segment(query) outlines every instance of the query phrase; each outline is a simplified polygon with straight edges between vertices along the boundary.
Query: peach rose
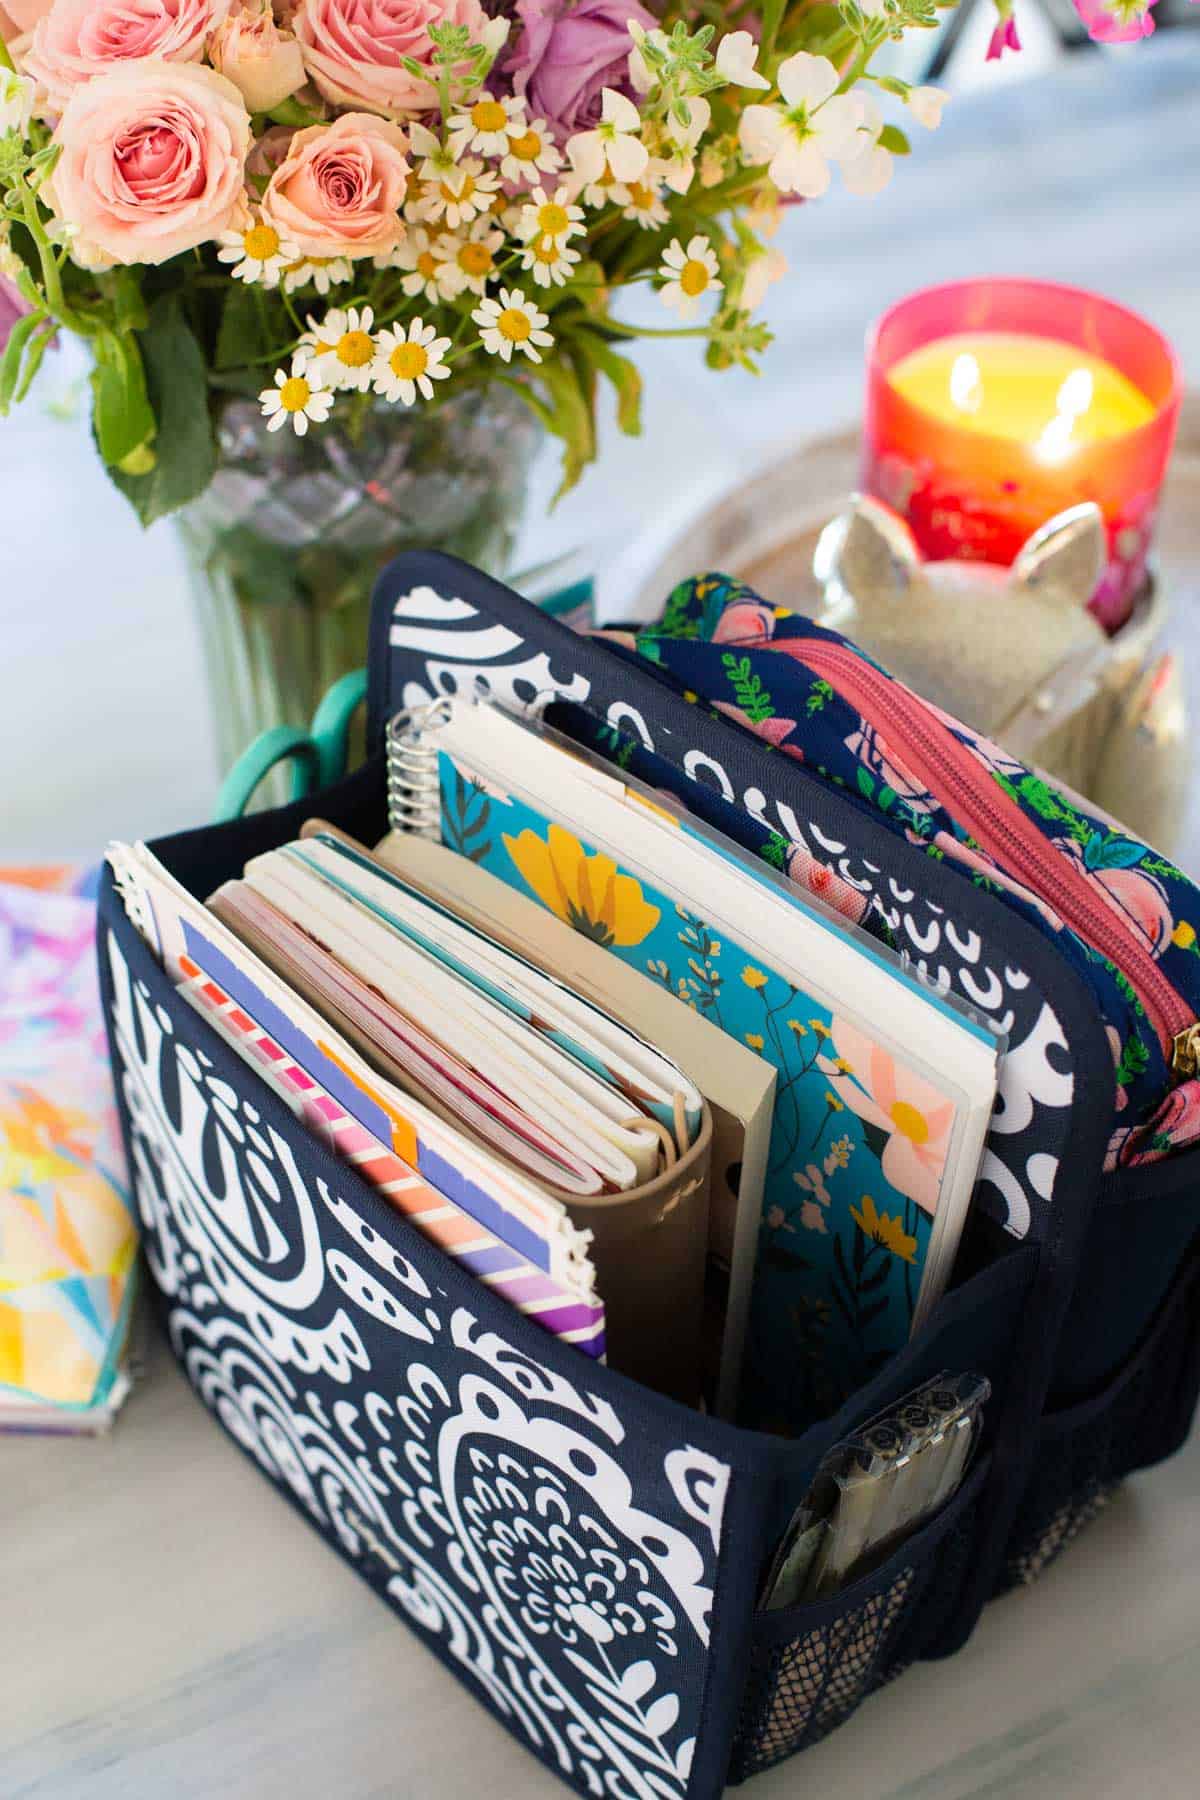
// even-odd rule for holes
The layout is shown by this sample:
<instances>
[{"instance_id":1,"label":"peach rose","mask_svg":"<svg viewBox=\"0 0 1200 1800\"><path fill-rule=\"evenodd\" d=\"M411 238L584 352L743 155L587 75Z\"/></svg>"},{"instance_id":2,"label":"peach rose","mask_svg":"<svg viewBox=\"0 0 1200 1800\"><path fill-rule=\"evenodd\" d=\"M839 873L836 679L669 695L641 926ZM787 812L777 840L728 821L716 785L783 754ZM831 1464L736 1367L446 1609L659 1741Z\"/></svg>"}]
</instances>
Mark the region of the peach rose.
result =
<instances>
[{"instance_id":1,"label":"peach rose","mask_svg":"<svg viewBox=\"0 0 1200 1800\"><path fill-rule=\"evenodd\" d=\"M197 62L203 57L208 37L227 12L231 0L55 0L50 10L38 21L23 60L24 69L44 91L52 111L61 113L78 85L119 65L156 57L175 62Z\"/></svg>"},{"instance_id":2,"label":"peach rose","mask_svg":"<svg viewBox=\"0 0 1200 1800\"><path fill-rule=\"evenodd\" d=\"M285 157L273 174L262 199L262 212L283 238L297 245L306 256L344 256L355 258L386 253L405 235L399 210L405 198L408 174L407 139L398 126L369 114L351 112L330 123L297 131Z\"/></svg>"},{"instance_id":3,"label":"peach rose","mask_svg":"<svg viewBox=\"0 0 1200 1800\"><path fill-rule=\"evenodd\" d=\"M208 68L153 59L117 68L82 85L74 92L53 135L61 153L48 186L53 209L72 232L72 255L89 266L161 262L220 235L245 217L244 164L251 140L250 123L242 98L232 83Z\"/></svg>"},{"instance_id":4,"label":"peach rose","mask_svg":"<svg viewBox=\"0 0 1200 1800\"><path fill-rule=\"evenodd\" d=\"M490 23L479 0L301 0L292 24L310 74L323 95L334 104L361 107L390 117L429 109L437 104L434 87L407 72L402 63L406 56L428 67L433 50L427 27L431 24L455 23L467 26L474 41L486 41Z\"/></svg>"},{"instance_id":5,"label":"peach rose","mask_svg":"<svg viewBox=\"0 0 1200 1800\"><path fill-rule=\"evenodd\" d=\"M213 34L208 53L213 66L239 87L250 113L268 112L293 94L307 79L300 48L291 32L281 32L276 25L269 0L252 0L243 8L229 13Z\"/></svg>"}]
</instances>

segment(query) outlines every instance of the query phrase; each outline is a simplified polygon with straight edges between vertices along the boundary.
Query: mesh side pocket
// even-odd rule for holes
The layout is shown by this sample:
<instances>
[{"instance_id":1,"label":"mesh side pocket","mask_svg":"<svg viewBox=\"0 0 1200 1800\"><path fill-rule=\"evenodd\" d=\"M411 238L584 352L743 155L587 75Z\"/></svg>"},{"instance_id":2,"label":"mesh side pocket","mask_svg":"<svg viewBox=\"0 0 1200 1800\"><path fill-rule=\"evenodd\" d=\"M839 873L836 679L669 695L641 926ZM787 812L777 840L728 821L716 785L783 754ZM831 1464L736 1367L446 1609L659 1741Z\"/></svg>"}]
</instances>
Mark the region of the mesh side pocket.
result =
<instances>
[{"instance_id":1,"label":"mesh side pocket","mask_svg":"<svg viewBox=\"0 0 1200 1800\"><path fill-rule=\"evenodd\" d=\"M1141 1348L1100 1395L1046 1419L1041 1429L1032 1477L1014 1523L1001 1580L1003 1588L1036 1580L1105 1506L1121 1479L1172 1454L1187 1435L1200 1386L1200 1257L1194 1257L1180 1277Z\"/></svg>"},{"instance_id":2,"label":"mesh side pocket","mask_svg":"<svg viewBox=\"0 0 1200 1800\"><path fill-rule=\"evenodd\" d=\"M958 1601L969 1562L988 1466L981 1461L950 1506L876 1570L831 1599L758 1615L729 1774L730 1782L738 1782L820 1741L855 1712L864 1699L919 1658L932 1653Z\"/></svg>"}]
</instances>

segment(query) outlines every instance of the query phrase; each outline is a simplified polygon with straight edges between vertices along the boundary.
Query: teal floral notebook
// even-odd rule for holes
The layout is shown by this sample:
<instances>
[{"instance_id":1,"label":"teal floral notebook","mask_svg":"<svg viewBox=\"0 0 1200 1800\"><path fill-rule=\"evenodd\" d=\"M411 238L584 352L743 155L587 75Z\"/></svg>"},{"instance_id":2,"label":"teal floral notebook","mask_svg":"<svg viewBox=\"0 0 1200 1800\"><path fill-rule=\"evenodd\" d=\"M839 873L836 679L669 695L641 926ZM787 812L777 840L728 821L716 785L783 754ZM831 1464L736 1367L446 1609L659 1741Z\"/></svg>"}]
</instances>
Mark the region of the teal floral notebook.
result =
<instances>
[{"instance_id":1,"label":"teal floral notebook","mask_svg":"<svg viewBox=\"0 0 1200 1800\"><path fill-rule=\"evenodd\" d=\"M470 728L440 727L455 743L438 754L442 841L630 964L776 1067L777 1092L742 1370L739 1421L764 1429L794 1428L795 1419L829 1414L905 1342L918 1309L928 1306L932 1248L939 1237L945 1282L947 1225L961 1225L994 1092L995 1042L988 1033L900 974L876 945L851 943L865 986L844 1009L798 978L789 925L812 933L812 911L731 848L727 859L711 838L619 780L596 781L553 743L492 710L464 707ZM906 1005L914 1001L961 1035L965 1064L992 1070L975 1097L896 1047ZM607 830L638 849L619 863L599 832L580 829L596 810L611 815ZM844 953L848 934L826 924L831 936L815 968ZM681 887L689 867L704 867L704 878L685 900ZM497 743L483 743L479 719L499 720ZM872 983L892 1006L863 1005ZM887 1017L892 1031L866 1029L864 1017ZM647 843L662 874L651 877Z\"/></svg>"}]
</instances>

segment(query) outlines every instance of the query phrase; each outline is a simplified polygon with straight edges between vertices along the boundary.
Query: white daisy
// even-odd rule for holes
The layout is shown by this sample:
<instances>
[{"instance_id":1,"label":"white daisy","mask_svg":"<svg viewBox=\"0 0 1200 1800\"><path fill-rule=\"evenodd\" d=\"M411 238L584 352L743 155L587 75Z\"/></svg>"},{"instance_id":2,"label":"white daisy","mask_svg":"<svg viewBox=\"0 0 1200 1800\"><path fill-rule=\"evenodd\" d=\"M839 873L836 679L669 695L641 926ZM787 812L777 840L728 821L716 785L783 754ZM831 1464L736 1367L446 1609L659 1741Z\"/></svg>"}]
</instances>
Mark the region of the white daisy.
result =
<instances>
[{"instance_id":1,"label":"white daisy","mask_svg":"<svg viewBox=\"0 0 1200 1800\"><path fill-rule=\"evenodd\" d=\"M27 136L32 116L35 93L35 83L10 68L0 68L0 136L13 133L22 141Z\"/></svg>"},{"instance_id":2,"label":"white daisy","mask_svg":"<svg viewBox=\"0 0 1200 1800\"><path fill-rule=\"evenodd\" d=\"M842 160L841 169L844 184L850 192L860 195L872 195L882 190L890 181L893 171L893 156L878 140L884 124L882 116L872 100L864 96L861 101L862 121L856 138L854 152Z\"/></svg>"},{"instance_id":3,"label":"white daisy","mask_svg":"<svg viewBox=\"0 0 1200 1800\"><path fill-rule=\"evenodd\" d=\"M906 98L906 105L919 125L929 130L935 130L940 126L943 109L949 98L948 91L933 85L920 85L911 89Z\"/></svg>"},{"instance_id":4,"label":"white daisy","mask_svg":"<svg viewBox=\"0 0 1200 1800\"><path fill-rule=\"evenodd\" d=\"M422 182L430 183L453 178L459 158L451 147L443 145L439 137L426 126L414 120L409 126L408 132L410 148L414 155L421 158L417 173Z\"/></svg>"},{"instance_id":5,"label":"white daisy","mask_svg":"<svg viewBox=\"0 0 1200 1800\"><path fill-rule=\"evenodd\" d=\"M448 132L449 147L457 158L472 149L484 156L504 157L512 140L521 136L525 132L524 101L516 96L497 98L484 89L479 91L469 107L451 116Z\"/></svg>"},{"instance_id":6,"label":"white daisy","mask_svg":"<svg viewBox=\"0 0 1200 1800\"><path fill-rule=\"evenodd\" d=\"M496 274L496 253L504 242L504 233L493 226L488 218L478 220L471 226L466 240L457 240L452 260L458 292L467 289L480 296L484 294L488 280Z\"/></svg>"},{"instance_id":7,"label":"white daisy","mask_svg":"<svg viewBox=\"0 0 1200 1800\"><path fill-rule=\"evenodd\" d=\"M499 298L485 298L472 313L471 318L479 327L484 348L491 354L498 355L506 362L510 361L515 350L521 350L532 361L541 362L539 346L546 349L554 342L552 335L544 329L549 317L527 299L522 289L500 289Z\"/></svg>"},{"instance_id":8,"label":"white daisy","mask_svg":"<svg viewBox=\"0 0 1200 1800\"><path fill-rule=\"evenodd\" d=\"M231 272L235 279L272 288L278 285L281 275L300 256L297 247L283 239L278 231L257 213L252 213L246 228L224 232L219 239L218 261L234 265Z\"/></svg>"},{"instance_id":9,"label":"white daisy","mask_svg":"<svg viewBox=\"0 0 1200 1800\"><path fill-rule=\"evenodd\" d=\"M556 144L545 120L538 118L526 122L524 132L519 136L511 139L500 167L503 179L522 186L529 186L538 172L553 174L562 168L564 157Z\"/></svg>"},{"instance_id":10,"label":"white daisy","mask_svg":"<svg viewBox=\"0 0 1200 1800\"><path fill-rule=\"evenodd\" d=\"M372 372L375 391L390 401L413 406L418 392L427 400L433 397L433 381L447 379L451 372L443 360L451 342L450 338L437 336L435 327L425 325L421 319L415 317L406 328L400 325L382 330L377 339L377 352Z\"/></svg>"},{"instance_id":11,"label":"white daisy","mask_svg":"<svg viewBox=\"0 0 1200 1800\"><path fill-rule=\"evenodd\" d=\"M499 177L495 171L485 171L479 159L469 158L448 170L439 180L426 182L421 190L416 207L417 215L427 221L443 221L448 228L456 230L490 209L499 185Z\"/></svg>"},{"instance_id":12,"label":"white daisy","mask_svg":"<svg viewBox=\"0 0 1200 1800\"><path fill-rule=\"evenodd\" d=\"M262 414L268 421L268 431L277 432L290 422L297 436L305 435L310 420L319 423L326 422L333 404L333 395L321 387L317 372L297 353L293 358L291 369L279 368L274 377L275 385L262 391L259 396Z\"/></svg>"},{"instance_id":13,"label":"white daisy","mask_svg":"<svg viewBox=\"0 0 1200 1800\"><path fill-rule=\"evenodd\" d=\"M787 269L786 259L780 250L764 247L759 248L749 264L744 277L739 303L741 310L747 313L755 311L762 303L770 286L781 278Z\"/></svg>"},{"instance_id":14,"label":"white daisy","mask_svg":"<svg viewBox=\"0 0 1200 1800\"><path fill-rule=\"evenodd\" d=\"M623 209L623 217L647 229L653 229L667 222L669 215L658 185L659 177L658 165L652 161L647 170L645 181L630 183L627 190L629 198Z\"/></svg>"},{"instance_id":15,"label":"white daisy","mask_svg":"<svg viewBox=\"0 0 1200 1800\"><path fill-rule=\"evenodd\" d=\"M535 238L548 238L564 242L585 230L583 209L572 202L567 185L560 185L552 197L548 197L544 188L540 186L534 188L528 201L522 207L516 234L526 243Z\"/></svg>"},{"instance_id":16,"label":"white daisy","mask_svg":"<svg viewBox=\"0 0 1200 1800\"><path fill-rule=\"evenodd\" d=\"M672 117L669 121L661 152L662 162L662 178L668 187L683 196L690 190L695 172L695 153L700 139L711 121L711 108L708 101L700 96L688 99L689 123L683 127Z\"/></svg>"},{"instance_id":17,"label":"white daisy","mask_svg":"<svg viewBox=\"0 0 1200 1800\"><path fill-rule=\"evenodd\" d=\"M660 297L666 306L677 309L684 320L695 316L700 298L705 294L720 292L724 285L718 277L718 260L707 238L698 233L692 237L685 251L678 239L673 239L664 254L658 273L665 284L660 291Z\"/></svg>"},{"instance_id":18,"label":"white daisy","mask_svg":"<svg viewBox=\"0 0 1200 1800\"><path fill-rule=\"evenodd\" d=\"M407 271L401 284L404 294L410 298L421 296L434 305L453 298L461 291L462 286L455 260L461 240L452 234L431 232L421 225L409 227L405 237L390 255L390 265Z\"/></svg>"},{"instance_id":19,"label":"white daisy","mask_svg":"<svg viewBox=\"0 0 1200 1800\"><path fill-rule=\"evenodd\" d=\"M574 135L567 143L567 154L578 179L588 185L603 182L606 169L614 180L621 183L639 180L643 175L650 154L639 136L642 120L631 99L613 89L605 88L602 92L602 115L600 125L593 130Z\"/></svg>"},{"instance_id":20,"label":"white daisy","mask_svg":"<svg viewBox=\"0 0 1200 1800\"><path fill-rule=\"evenodd\" d=\"M347 257L303 257L292 262L282 271L281 284L285 292L290 293L311 285L322 298L335 286L351 281L354 274L354 265Z\"/></svg>"},{"instance_id":21,"label":"white daisy","mask_svg":"<svg viewBox=\"0 0 1200 1800\"><path fill-rule=\"evenodd\" d=\"M828 58L801 51L784 60L776 75L785 106L753 104L744 109L738 126L742 152L751 164L768 164L770 179L780 191L816 199L828 189L830 178L828 161L842 162L859 152L858 134L864 118L861 95L838 93L839 72Z\"/></svg>"},{"instance_id":22,"label":"white daisy","mask_svg":"<svg viewBox=\"0 0 1200 1800\"><path fill-rule=\"evenodd\" d=\"M581 254L566 243L548 235L539 235L531 240L521 254L521 267L527 272L532 273L535 283L544 287L565 284Z\"/></svg>"},{"instance_id":23,"label":"white daisy","mask_svg":"<svg viewBox=\"0 0 1200 1800\"><path fill-rule=\"evenodd\" d=\"M331 309L319 323L310 316L307 321L309 329L301 337L298 353L304 360L305 366L315 368L320 385L331 388L366 391L370 385L372 364L375 356L375 342L372 334L373 312L369 306L363 308Z\"/></svg>"},{"instance_id":24,"label":"white daisy","mask_svg":"<svg viewBox=\"0 0 1200 1800\"><path fill-rule=\"evenodd\" d=\"M771 83L755 70L759 47L750 31L740 30L724 35L718 44L715 61L716 71L732 84L746 88L769 89Z\"/></svg>"}]
</instances>

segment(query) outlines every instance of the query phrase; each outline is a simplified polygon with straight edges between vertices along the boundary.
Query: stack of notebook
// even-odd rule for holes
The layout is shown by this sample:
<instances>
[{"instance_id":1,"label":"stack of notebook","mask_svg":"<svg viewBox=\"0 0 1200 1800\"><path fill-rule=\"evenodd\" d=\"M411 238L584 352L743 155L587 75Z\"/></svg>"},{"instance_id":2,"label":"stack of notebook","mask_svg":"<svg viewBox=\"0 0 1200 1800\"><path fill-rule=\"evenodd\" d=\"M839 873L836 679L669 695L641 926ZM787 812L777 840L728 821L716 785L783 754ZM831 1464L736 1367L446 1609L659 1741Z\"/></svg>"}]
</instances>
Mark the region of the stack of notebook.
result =
<instances>
[{"instance_id":1,"label":"stack of notebook","mask_svg":"<svg viewBox=\"0 0 1200 1800\"><path fill-rule=\"evenodd\" d=\"M390 734L392 831L372 850L314 819L298 840L257 858L200 906L141 845L109 851L132 914L185 994L316 1132L453 1257L556 1335L663 1391L767 1424L831 1405L905 1339L946 1284L995 1096L997 1042L989 1030L837 915L629 780L548 733L485 703L443 700L427 718L396 722ZM792 1343L798 1313L811 1321L805 1366L775 1354L777 1322Z\"/></svg>"}]
</instances>

